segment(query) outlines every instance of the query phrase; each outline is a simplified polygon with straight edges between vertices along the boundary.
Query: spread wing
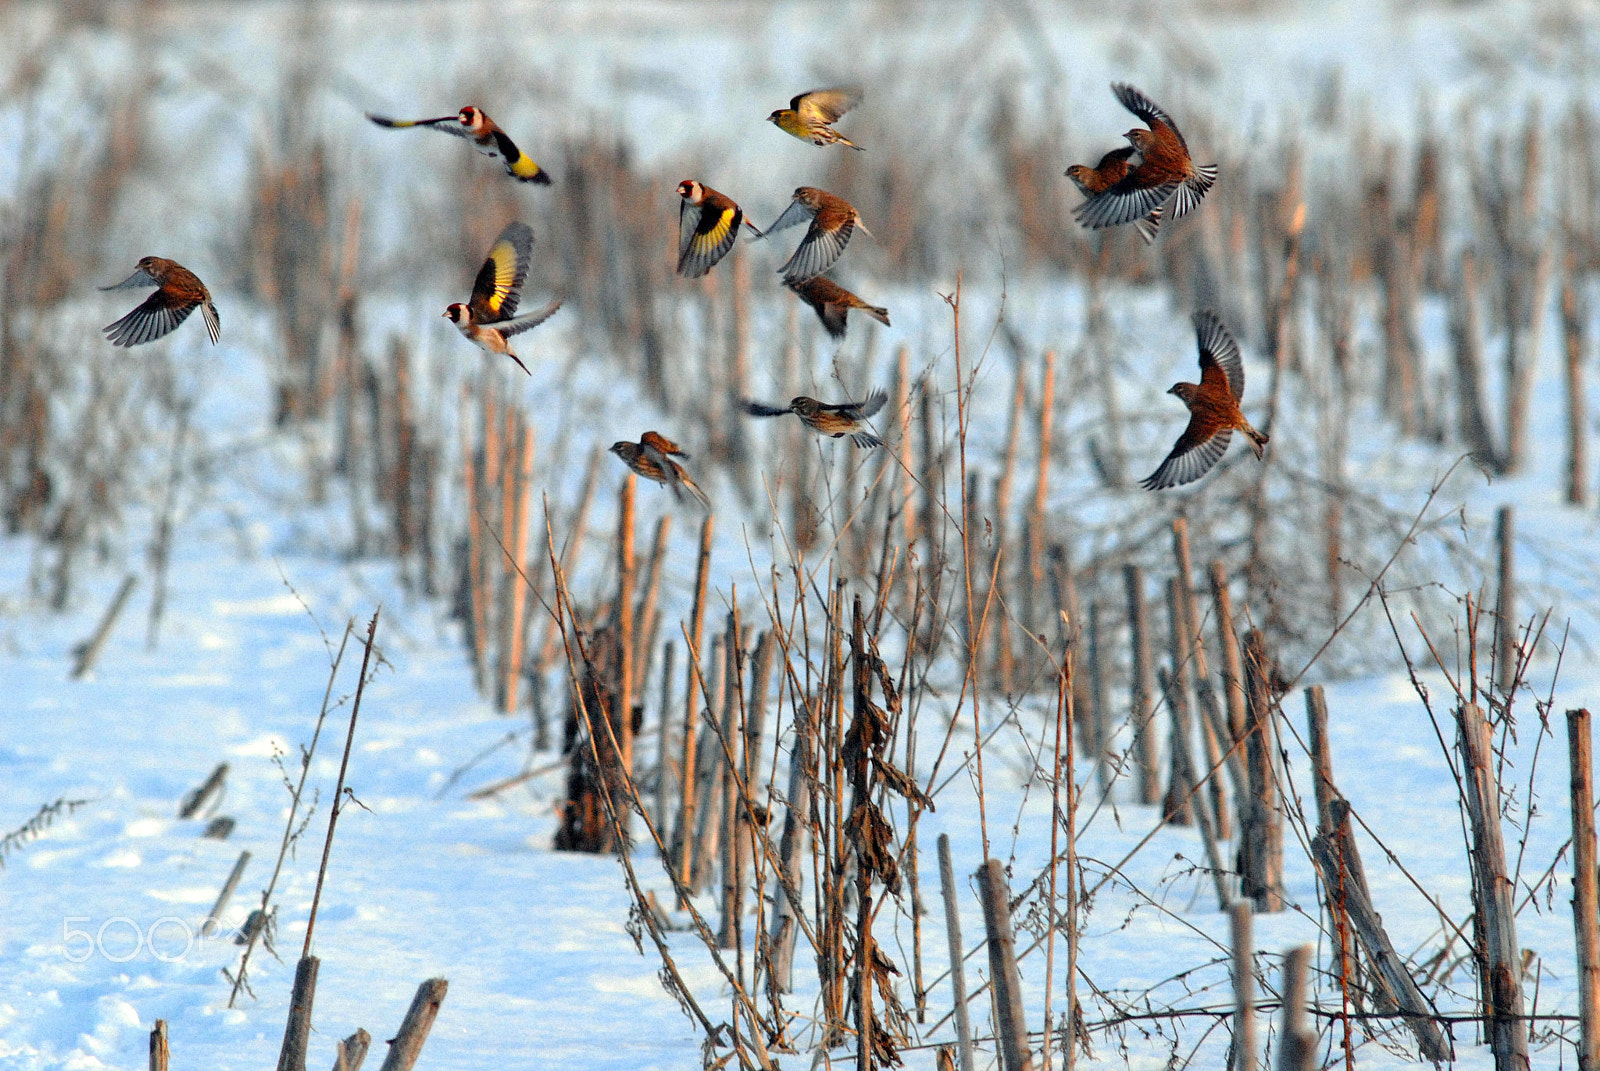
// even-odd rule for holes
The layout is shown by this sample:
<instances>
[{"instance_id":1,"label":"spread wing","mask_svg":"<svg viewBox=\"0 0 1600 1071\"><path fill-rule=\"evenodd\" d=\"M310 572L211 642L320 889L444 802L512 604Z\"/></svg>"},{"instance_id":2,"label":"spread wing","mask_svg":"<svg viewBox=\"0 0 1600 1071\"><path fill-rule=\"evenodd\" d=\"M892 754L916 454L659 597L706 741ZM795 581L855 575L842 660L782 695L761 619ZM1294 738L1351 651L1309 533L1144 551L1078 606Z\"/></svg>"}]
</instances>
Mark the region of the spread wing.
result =
<instances>
[{"instance_id":1,"label":"spread wing","mask_svg":"<svg viewBox=\"0 0 1600 1071\"><path fill-rule=\"evenodd\" d=\"M1178 186L1176 182L1153 186L1142 186L1130 174L1102 193L1090 197L1074 209L1074 218L1085 227L1095 229L1119 225L1141 220L1160 209Z\"/></svg>"},{"instance_id":2,"label":"spread wing","mask_svg":"<svg viewBox=\"0 0 1600 1071\"><path fill-rule=\"evenodd\" d=\"M792 98L790 106L801 118L826 123L832 123L856 106L863 98L863 89L857 86L848 86L807 91Z\"/></svg>"},{"instance_id":3,"label":"spread wing","mask_svg":"<svg viewBox=\"0 0 1600 1071\"><path fill-rule=\"evenodd\" d=\"M458 114L430 119L406 120L393 119L368 112L365 116L375 124L385 128L398 129L421 127L427 127L459 137L470 138L471 134L460 122Z\"/></svg>"},{"instance_id":4,"label":"spread wing","mask_svg":"<svg viewBox=\"0 0 1600 1071\"><path fill-rule=\"evenodd\" d=\"M1231 429L1225 426L1219 428L1206 414L1198 412L1192 414L1188 426L1166 458L1152 475L1140 484L1148 490L1157 490L1184 484L1197 480L1211 469L1225 453L1231 439Z\"/></svg>"},{"instance_id":5,"label":"spread wing","mask_svg":"<svg viewBox=\"0 0 1600 1071\"><path fill-rule=\"evenodd\" d=\"M736 205L719 209L707 203L693 205L683 200L680 204L680 236L678 273L689 278L702 277L730 251L736 240L743 217L742 211Z\"/></svg>"},{"instance_id":6,"label":"spread wing","mask_svg":"<svg viewBox=\"0 0 1600 1071\"><path fill-rule=\"evenodd\" d=\"M491 249L475 280L469 304L475 322L483 324L509 320L515 313L520 296L519 291L527 276L534 240L531 229L519 221L514 221L505 227Z\"/></svg>"},{"instance_id":7,"label":"spread wing","mask_svg":"<svg viewBox=\"0 0 1600 1071\"><path fill-rule=\"evenodd\" d=\"M783 275L785 283L794 283L817 276L828 270L842 254L853 232L855 225L854 219L847 217L838 227L824 228L819 219L814 219L805 237L789 260L778 271Z\"/></svg>"},{"instance_id":8,"label":"spread wing","mask_svg":"<svg viewBox=\"0 0 1600 1071\"><path fill-rule=\"evenodd\" d=\"M886 391L879 389L871 394L864 401L851 405L856 411L856 415L861 418L869 418L878 412L887 403L888 395Z\"/></svg>"},{"instance_id":9,"label":"spread wing","mask_svg":"<svg viewBox=\"0 0 1600 1071\"><path fill-rule=\"evenodd\" d=\"M1113 83L1111 88L1119 103L1142 120L1154 130L1158 125L1167 127L1182 145L1187 148L1183 138L1169 115L1140 91L1131 85L1124 83Z\"/></svg>"},{"instance_id":10,"label":"spread wing","mask_svg":"<svg viewBox=\"0 0 1600 1071\"><path fill-rule=\"evenodd\" d=\"M1244 388L1244 374L1240 352L1237 343L1213 311L1203 310L1194 314L1193 321L1195 326L1202 378L1202 391L1206 388L1209 380L1220 388L1220 379L1225 376L1228 388L1236 402L1242 400Z\"/></svg>"},{"instance_id":11,"label":"spread wing","mask_svg":"<svg viewBox=\"0 0 1600 1071\"><path fill-rule=\"evenodd\" d=\"M557 298L536 312L500 322L495 325L502 335L509 337L526 331L541 324L551 317L562 305L564 299Z\"/></svg>"},{"instance_id":12,"label":"spread wing","mask_svg":"<svg viewBox=\"0 0 1600 1071\"><path fill-rule=\"evenodd\" d=\"M124 317L103 329L109 341L115 346L130 347L150 342L174 331L201 303L199 299L179 296L164 288L157 290ZM217 339L217 330L213 323L215 312L208 307L207 326L214 343Z\"/></svg>"},{"instance_id":13,"label":"spread wing","mask_svg":"<svg viewBox=\"0 0 1600 1071\"><path fill-rule=\"evenodd\" d=\"M792 411L788 406L781 407L769 405L751 400L746 399L739 402L739 408L749 415L761 417L772 417L786 415Z\"/></svg>"}]
</instances>

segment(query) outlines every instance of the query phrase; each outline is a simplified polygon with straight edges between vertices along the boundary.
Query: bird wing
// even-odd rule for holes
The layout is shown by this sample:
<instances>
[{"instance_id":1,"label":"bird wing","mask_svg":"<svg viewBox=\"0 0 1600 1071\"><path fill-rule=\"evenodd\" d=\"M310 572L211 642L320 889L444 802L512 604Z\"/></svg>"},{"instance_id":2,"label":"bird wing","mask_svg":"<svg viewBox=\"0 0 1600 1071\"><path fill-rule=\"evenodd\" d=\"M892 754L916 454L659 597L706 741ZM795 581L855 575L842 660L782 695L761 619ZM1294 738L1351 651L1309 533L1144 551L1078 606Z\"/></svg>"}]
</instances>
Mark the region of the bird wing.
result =
<instances>
[{"instance_id":1,"label":"bird wing","mask_svg":"<svg viewBox=\"0 0 1600 1071\"><path fill-rule=\"evenodd\" d=\"M103 291L109 291L159 286L159 281L142 269L136 269L133 273L121 283L110 286L98 288Z\"/></svg>"},{"instance_id":2,"label":"bird wing","mask_svg":"<svg viewBox=\"0 0 1600 1071\"><path fill-rule=\"evenodd\" d=\"M491 131L491 137L503 160L508 174L522 181L545 185L549 185L551 181L547 172L521 151L503 130L496 128Z\"/></svg>"},{"instance_id":3,"label":"bird wing","mask_svg":"<svg viewBox=\"0 0 1600 1071\"><path fill-rule=\"evenodd\" d=\"M675 443L656 431L646 431L641 437L641 444L653 447L663 453L677 457L687 458L691 456Z\"/></svg>"},{"instance_id":4,"label":"bird wing","mask_svg":"<svg viewBox=\"0 0 1600 1071\"><path fill-rule=\"evenodd\" d=\"M459 137L469 138L473 136L460 122L458 114L429 119L405 120L394 119L367 112L366 116L370 121L385 128L400 129L419 127L427 127Z\"/></svg>"},{"instance_id":5,"label":"bird wing","mask_svg":"<svg viewBox=\"0 0 1600 1071\"><path fill-rule=\"evenodd\" d=\"M1198 479L1210 470L1225 453L1231 439L1231 429L1225 426L1217 428L1212 420L1202 413L1193 413L1185 431L1177 441L1172 450L1153 474L1140 484L1148 490L1157 490L1189 483Z\"/></svg>"},{"instance_id":6,"label":"bird wing","mask_svg":"<svg viewBox=\"0 0 1600 1071\"><path fill-rule=\"evenodd\" d=\"M828 270L839 258L847 245L855 226L854 218L847 217L839 226L832 228L823 227L819 219L813 219L806 235L789 260L778 270L786 283L794 283L817 276Z\"/></svg>"},{"instance_id":7,"label":"bird wing","mask_svg":"<svg viewBox=\"0 0 1600 1071\"><path fill-rule=\"evenodd\" d=\"M1130 223L1144 218L1161 208L1178 185L1174 182L1155 186L1141 186L1129 175L1102 193L1091 196L1074 209L1074 218L1086 228L1096 229Z\"/></svg>"},{"instance_id":8,"label":"bird wing","mask_svg":"<svg viewBox=\"0 0 1600 1071\"><path fill-rule=\"evenodd\" d=\"M863 418L869 418L881 410L888 400L888 395L885 390L879 389L868 396L858 407L859 416Z\"/></svg>"},{"instance_id":9,"label":"bird wing","mask_svg":"<svg viewBox=\"0 0 1600 1071\"><path fill-rule=\"evenodd\" d=\"M1221 379L1225 376L1228 389L1236 402L1242 400L1244 388L1244 374L1240 352L1237 343L1213 311L1203 310L1193 316L1202 374L1202 392L1212 382L1217 390L1222 386Z\"/></svg>"},{"instance_id":10,"label":"bird wing","mask_svg":"<svg viewBox=\"0 0 1600 1071\"><path fill-rule=\"evenodd\" d=\"M201 302L201 312L209 335L213 344L218 344L220 340L220 318L214 304L209 299Z\"/></svg>"},{"instance_id":11,"label":"bird wing","mask_svg":"<svg viewBox=\"0 0 1600 1071\"><path fill-rule=\"evenodd\" d=\"M494 325L504 336L510 337L528 330L541 324L551 317L562 306L564 299L557 298L536 312L499 322Z\"/></svg>"},{"instance_id":12,"label":"bird wing","mask_svg":"<svg viewBox=\"0 0 1600 1071\"><path fill-rule=\"evenodd\" d=\"M693 206L687 201L680 201L680 239L678 273L689 278L702 277L730 251L736 240L743 217L742 210L735 206L718 209L708 203Z\"/></svg>"},{"instance_id":13,"label":"bird wing","mask_svg":"<svg viewBox=\"0 0 1600 1071\"><path fill-rule=\"evenodd\" d=\"M786 406L781 407L773 406L747 399L743 399L738 403L741 410L750 415L761 417L775 417L789 414L792 410Z\"/></svg>"},{"instance_id":14,"label":"bird wing","mask_svg":"<svg viewBox=\"0 0 1600 1071\"><path fill-rule=\"evenodd\" d=\"M789 107L803 119L831 124L856 106L863 98L863 90L859 87L851 86L811 90L793 97Z\"/></svg>"},{"instance_id":15,"label":"bird wing","mask_svg":"<svg viewBox=\"0 0 1600 1071\"><path fill-rule=\"evenodd\" d=\"M1165 126L1177 139L1180 145L1187 149L1184 139L1169 115L1139 90L1131 85L1124 83L1113 83L1111 88L1118 101L1128 110L1140 118L1153 130L1158 126Z\"/></svg>"},{"instance_id":16,"label":"bird wing","mask_svg":"<svg viewBox=\"0 0 1600 1071\"><path fill-rule=\"evenodd\" d=\"M509 320L515 313L529 266L534 239L531 229L519 221L514 221L505 227L492 247L476 278L468 305L475 322L483 324Z\"/></svg>"},{"instance_id":17,"label":"bird wing","mask_svg":"<svg viewBox=\"0 0 1600 1071\"><path fill-rule=\"evenodd\" d=\"M797 200L793 200L790 204L775 222L766 229L765 235L770 235L775 232L814 219L815 211Z\"/></svg>"},{"instance_id":18,"label":"bird wing","mask_svg":"<svg viewBox=\"0 0 1600 1071\"><path fill-rule=\"evenodd\" d=\"M116 346L130 347L153 341L176 329L202 302L198 299L176 295L166 289L158 289L122 318L103 329L109 341ZM210 318L216 314L208 308L208 331L211 330ZM212 331L214 343L218 336Z\"/></svg>"}]
</instances>

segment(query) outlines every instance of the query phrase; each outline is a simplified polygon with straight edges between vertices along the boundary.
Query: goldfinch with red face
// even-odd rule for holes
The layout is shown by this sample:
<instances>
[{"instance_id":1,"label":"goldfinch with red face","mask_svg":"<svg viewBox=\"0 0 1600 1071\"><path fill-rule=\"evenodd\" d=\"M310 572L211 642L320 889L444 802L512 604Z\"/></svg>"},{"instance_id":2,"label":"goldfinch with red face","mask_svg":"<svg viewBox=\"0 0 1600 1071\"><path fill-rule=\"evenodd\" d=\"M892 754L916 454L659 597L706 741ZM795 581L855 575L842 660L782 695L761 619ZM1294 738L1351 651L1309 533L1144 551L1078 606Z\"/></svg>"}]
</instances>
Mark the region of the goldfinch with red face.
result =
<instances>
[{"instance_id":1,"label":"goldfinch with red face","mask_svg":"<svg viewBox=\"0 0 1600 1071\"><path fill-rule=\"evenodd\" d=\"M509 175L521 181L547 186L552 182L547 172L519 150L506 133L477 106L467 105L454 116L415 120L397 120L366 112L367 118L377 125L392 129L426 127L471 140L480 154L500 158Z\"/></svg>"},{"instance_id":2,"label":"goldfinch with red face","mask_svg":"<svg viewBox=\"0 0 1600 1071\"><path fill-rule=\"evenodd\" d=\"M527 276L534 240L532 230L518 220L506 226L492 247L476 278L469 303L452 303L443 314L456 325L464 337L489 353L507 355L531 376L529 369L511 349L508 338L542 324L562 306L562 299L556 299L537 312L518 317L514 316L520 299L520 290Z\"/></svg>"},{"instance_id":3,"label":"goldfinch with red face","mask_svg":"<svg viewBox=\"0 0 1600 1071\"><path fill-rule=\"evenodd\" d=\"M798 283L826 272L842 254L856 227L870 235L854 207L845 200L818 188L803 186L795 189L791 204L767 231L767 235L808 220L810 224L805 236L788 262L778 269L786 284Z\"/></svg>"},{"instance_id":4,"label":"goldfinch with red face","mask_svg":"<svg viewBox=\"0 0 1600 1071\"><path fill-rule=\"evenodd\" d=\"M134 272L121 283L100 289L107 291L155 286L157 290L124 317L104 328L103 332L114 346L130 347L150 342L174 331L196 308L200 310L213 345L220 340L220 320L208 290L196 275L174 261L147 255L138 261Z\"/></svg>"},{"instance_id":5,"label":"goldfinch with red face","mask_svg":"<svg viewBox=\"0 0 1600 1071\"><path fill-rule=\"evenodd\" d=\"M792 136L818 146L834 144L843 145L859 151L861 147L833 129L831 125L858 104L863 99L863 89L851 86L811 90L793 97L788 108L772 111L767 120Z\"/></svg>"},{"instance_id":6,"label":"goldfinch with red face","mask_svg":"<svg viewBox=\"0 0 1600 1071\"><path fill-rule=\"evenodd\" d=\"M680 235L677 273L687 278L697 278L705 275L731 250L743 224L758 238L763 236L761 231L745 217L741 208L727 196L695 180L685 180L678 184L677 191L682 199L680 206Z\"/></svg>"}]
</instances>

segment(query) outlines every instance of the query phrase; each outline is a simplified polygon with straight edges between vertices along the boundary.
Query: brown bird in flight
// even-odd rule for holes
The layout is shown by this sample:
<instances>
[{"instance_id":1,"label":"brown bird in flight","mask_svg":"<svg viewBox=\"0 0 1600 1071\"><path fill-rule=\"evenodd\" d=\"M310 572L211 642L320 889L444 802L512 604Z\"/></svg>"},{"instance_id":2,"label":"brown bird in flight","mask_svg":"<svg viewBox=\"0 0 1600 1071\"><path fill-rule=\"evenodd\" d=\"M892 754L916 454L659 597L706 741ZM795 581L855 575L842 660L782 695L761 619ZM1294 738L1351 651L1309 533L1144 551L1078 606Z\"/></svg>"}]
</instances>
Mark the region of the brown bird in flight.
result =
<instances>
[{"instance_id":1,"label":"brown bird in flight","mask_svg":"<svg viewBox=\"0 0 1600 1071\"><path fill-rule=\"evenodd\" d=\"M1149 129L1133 128L1125 136L1140 159L1126 174L1102 192L1093 195L1075 209L1074 216L1084 227L1095 229L1149 219L1151 236L1170 202L1170 218L1177 220L1195 209L1218 176L1215 165L1195 165L1183 137L1168 114L1136 88L1124 83L1113 83L1112 90L1120 103L1146 123Z\"/></svg>"},{"instance_id":2,"label":"brown bird in flight","mask_svg":"<svg viewBox=\"0 0 1600 1071\"><path fill-rule=\"evenodd\" d=\"M826 277L821 275L788 285L790 290L814 309L829 335L834 338L843 338L847 329L847 317L849 309L858 309L889 327L890 323L887 308L872 306Z\"/></svg>"},{"instance_id":3,"label":"brown bird in flight","mask_svg":"<svg viewBox=\"0 0 1600 1071\"><path fill-rule=\"evenodd\" d=\"M1107 152L1096 166L1072 165L1065 173L1076 185L1086 198L1104 193L1126 177L1131 167L1130 160L1136 152L1131 145ZM1146 243L1153 242L1163 208L1157 207L1150 214L1135 221L1134 225Z\"/></svg>"},{"instance_id":4,"label":"brown bird in flight","mask_svg":"<svg viewBox=\"0 0 1600 1071\"><path fill-rule=\"evenodd\" d=\"M710 504L707 497L676 461L672 460L673 456L688 456L671 441L653 431L646 431L639 442L618 441L609 448L637 475L669 487L680 502L686 491L709 510Z\"/></svg>"},{"instance_id":5,"label":"brown bird in flight","mask_svg":"<svg viewBox=\"0 0 1600 1071\"><path fill-rule=\"evenodd\" d=\"M861 147L833 129L831 125L857 105L863 99L863 90L859 87L852 86L811 90L792 97L789 108L774 110L767 119L789 135L818 146L840 144L859 151Z\"/></svg>"},{"instance_id":6,"label":"brown bird in flight","mask_svg":"<svg viewBox=\"0 0 1600 1071\"><path fill-rule=\"evenodd\" d=\"M1238 344L1212 311L1200 311L1194 317L1202 380L1197 384L1178 382L1167 391L1181 399L1190 411L1190 422L1162 464L1140 485L1152 491L1193 482L1205 474L1223 457L1235 428L1245 435L1257 457L1261 458L1269 437L1253 428L1238 408L1244 387L1244 375Z\"/></svg>"},{"instance_id":7,"label":"brown bird in flight","mask_svg":"<svg viewBox=\"0 0 1600 1071\"><path fill-rule=\"evenodd\" d=\"M678 184L677 191L683 200L680 204L680 237L677 273L688 278L697 278L705 275L731 250L740 232L741 223L758 238L764 235L746 218L740 206L725 195L695 180L684 180Z\"/></svg>"},{"instance_id":8,"label":"brown bird in flight","mask_svg":"<svg viewBox=\"0 0 1600 1071\"><path fill-rule=\"evenodd\" d=\"M803 186L795 189L791 204L767 231L768 235L809 219L810 224L805 236L790 259L778 271L786 284L794 284L819 275L828 270L842 254L856 227L870 235L854 207L845 200L818 188Z\"/></svg>"},{"instance_id":9,"label":"brown bird in flight","mask_svg":"<svg viewBox=\"0 0 1600 1071\"><path fill-rule=\"evenodd\" d=\"M883 445L882 440L868 431L866 421L883 407L889 397L885 391L877 390L862 402L824 403L808 396L797 396L785 407L772 406L750 400L741 401L740 408L752 416L771 417L794 413L803 424L822 435L838 438L848 435L857 447L870 448Z\"/></svg>"},{"instance_id":10,"label":"brown bird in flight","mask_svg":"<svg viewBox=\"0 0 1600 1071\"><path fill-rule=\"evenodd\" d=\"M195 274L172 260L146 255L139 260L133 273L121 283L99 289L107 291L153 286L157 288L147 299L119 320L102 329L114 346L131 347L155 340L175 330L198 306L213 344L220 340L220 320L208 290Z\"/></svg>"}]
</instances>

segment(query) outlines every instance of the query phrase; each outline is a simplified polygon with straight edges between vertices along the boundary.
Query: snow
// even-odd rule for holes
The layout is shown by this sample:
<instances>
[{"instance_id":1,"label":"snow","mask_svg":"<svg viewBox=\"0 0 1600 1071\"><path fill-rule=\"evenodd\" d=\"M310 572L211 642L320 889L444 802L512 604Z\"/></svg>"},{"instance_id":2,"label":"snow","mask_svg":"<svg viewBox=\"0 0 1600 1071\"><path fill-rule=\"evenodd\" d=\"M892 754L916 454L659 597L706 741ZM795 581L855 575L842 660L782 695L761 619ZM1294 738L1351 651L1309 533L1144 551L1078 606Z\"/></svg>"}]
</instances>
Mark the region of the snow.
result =
<instances>
[{"instance_id":1,"label":"snow","mask_svg":"<svg viewBox=\"0 0 1600 1071\"><path fill-rule=\"evenodd\" d=\"M483 801L465 793L523 768L526 723L497 715L475 689L459 626L381 560L353 557L347 507L304 500L305 447L270 427L270 317L241 294L245 179L255 145L273 143L281 86L298 53L327 66L327 87L294 122L338 135L335 166L366 184L374 297L363 310L373 341L403 331L425 369L463 359L433 282L409 283L454 231L452 194L433 178L462 147L442 138L377 131L359 112L441 115L480 92L505 102L495 118L515 132L615 131L650 164L685 161L725 174L762 221L818 160L809 147L729 128L729 115L763 116L801 88L857 77L872 87L860 121L897 124L938 92L969 102L1013 81L1031 121L1081 147L1127 123L1104 85L1125 77L1179 108L1240 118L1211 128L1219 154L1271 153L1281 130L1302 128L1334 76L1358 113L1399 137L1414 131L1421 99L1443 121L1470 107L1484 124L1519 116L1528 100L1599 102L1600 20L1582 4L1141 4L1108 15L1098 5L841 3L340 3L321 4L303 36L298 4L108 6L106 26L64 29L48 4L0 6L0 84L19 84L35 56L47 73L25 100L0 100L0 206L101 128L101 108L136 85L151 92L150 159L103 237L106 260L125 267L148 246L189 250L223 306L224 340L213 352L188 324L162 347L199 404L195 427L210 470L184 486L160 643L144 644L150 593L144 554L160 492L138 506L59 614L37 594L44 555L27 537L0 536L0 834L54 800L84 801L5 857L0 874L0 1065L22 1069L143 1068L151 1023L168 1020L175 1069L266 1067L276 1060L361 652L347 650L310 778L318 805L279 882L276 952L251 959L251 994L227 1007L234 931L258 901L278 848L301 748L311 740L343 623L362 628L379 606L382 662L364 694L348 778L358 804L342 812L315 930L320 970L310 1062L327 1065L334 1041L364 1026L380 1058L421 980L445 976L451 987L419 1066L592 1071L695 1067L703 1041L657 980L659 961L626 932L631 902L616 859L551 853L559 772ZM1434 721L1403 673L1387 669L1329 683L1335 777L1366 825L1361 847L1376 900L1403 956L1441 943L1435 899L1458 924L1470 911L1465 848L1449 756L1448 684L1403 616L1399 634L1433 700ZM1579 625L1554 687L1552 647L1535 663L1503 774L1519 815L1536 802L1525 845L1508 830L1528 882L1557 860L1567 831L1564 709L1592 703L1600 673L1594 662L1596 520L1559 503L1562 422L1542 421L1528 474L1492 485L1463 469L1427 512L1428 528L1462 527L1470 561L1417 552L1451 594L1482 585L1495 506L1517 500L1532 603L1553 605L1552 638L1571 617ZM1227 1007L1227 917L1216 910L1194 831L1163 827L1123 784L1103 803L1084 763L1079 852L1094 895L1079 968L1107 993L1136 1004ZM618 378L559 317L540 336L551 354L525 390L543 403L537 493L570 505L587 451L618 436L595 415L654 414L641 386ZM985 751L988 836L1018 892L1049 859L1050 793L1033 776L1047 704L1033 696ZM977 353L1001 309L1031 337L1080 338L1084 303L1078 285L1008 279L998 256L967 274L967 352ZM896 344L949 371L949 312L932 287L875 279L897 327L871 337L857 325L841 364L879 383ZM932 841L949 832L958 876L982 862L973 779L956 775L921 824L924 977L946 969ZM1520 944L1537 952L1538 1011L1575 1010L1568 861L1518 916ZM1163 385L1193 367L1187 325L1168 293L1141 293L1112 311L1122 368L1145 368ZM1397 512L1413 514L1454 456L1381 429L1358 442L1353 461ZM787 555L765 507L719 520L712 618ZM1125 1050L1099 1034L1092 1066L1222 1066L1226 1031L1185 1026L1178 1038L1125 1027ZM1316 937L1317 894L1300 826L1285 844L1290 911L1256 918L1257 947L1271 954ZM1011 370L994 350L982 357L971 450L992 458L1003 445ZM1081 472L1056 483L1051 504L1093 529L1129 523L1139 505L1096 490ZM92 361L147 361L96 344L108 308L87 281L55 314ZM73 646L89 635L125 572L144 576L92 674L69 681ZM726 1016L727 988L691 933L669 935L679 969L714 1020ZM666 580L665 621L686 616L695 526L679 515ZM198 819L178 820L177 801L222 761L231 766L223 799ZM1374 605L1360 620L1361 658L1392 668L1396 650ZM959 145L988 108L939 102L928 122ZM1561 411L1555 330L1548 322L1535 413ZM200 923L243 850L253 857L216 935ZM1087 402L1066 415L1062 441L1079 471L1093 419ZM1039 953L1021 965L1030 1024L1039 1027L1046 978ZM606 507L574 583L598 591ZM1172 421L1156 385L1128 403L1132 421ZM1455 1030L1460 1068L1492 1066L1469 1025ZM912 940L905 914L886 915L879 938L898 954ZM956 676L943 666L923 718L943 719ZM1366 1044L1356 1062L1370 1068L1409 1066L1404 1054ZM970 948L983 924L969 880L960 920ZM1446 1012L1470 1006L1473 980L1457 966ZM808 1012L816 993L802 948L794 1007ZM672 893L646 847L637 868L665 903ZM775 354L783 318L760 308L755 331ZM648 485L641 488L640 532L669 504ZM772 394L786 378L758 358L751 387ZM212 812L239 822L227 841L199 836ZM1292 781L1310 805L1303 751L1290 746ZM1447 327L1434 307L1422 327L1435 352ZM950 1008L947 985L929 993L930 1023ZM1041 49L1018 24L1018 12L1045 22ZM941 777L971 748L964 721ZM154 488L165 472L165 444L146 462ZM1548 736L1530 699L1548 694ZM434 414L451 442L453 401ZM820 362L799 378L831 388ZM969 981L987 977L982 955L969 960ZM1431 633L1448 660L1458 637ZM1358 548L1378 565L1396 548ZM1053 1007L1063 1007L1059 945Z\"/></svg>"}]
</instances>

